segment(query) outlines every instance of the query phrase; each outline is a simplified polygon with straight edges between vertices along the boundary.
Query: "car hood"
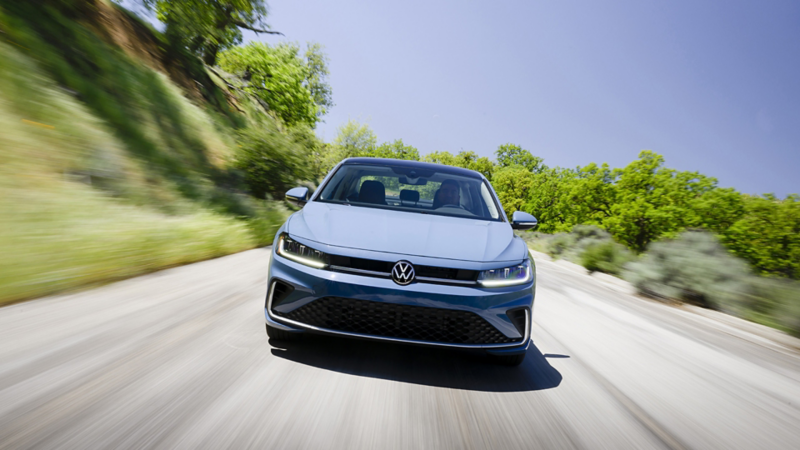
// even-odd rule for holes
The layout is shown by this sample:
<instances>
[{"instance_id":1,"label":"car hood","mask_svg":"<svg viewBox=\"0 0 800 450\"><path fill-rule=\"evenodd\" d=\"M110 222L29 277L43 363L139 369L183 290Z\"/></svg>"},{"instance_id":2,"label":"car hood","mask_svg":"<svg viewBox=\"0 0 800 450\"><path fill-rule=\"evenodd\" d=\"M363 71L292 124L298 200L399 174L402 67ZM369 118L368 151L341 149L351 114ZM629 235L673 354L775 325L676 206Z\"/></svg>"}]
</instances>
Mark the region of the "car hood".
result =
<instances>
[{"instance_id":1,"label":"car hood","mask_svg":"<svg viewBox=\"0 0 800 450\"><path fill-rule=\"evenodd\" d=\"M506 261L520 261L526 256L526 247L522 240L515 237L509 223L503 222L487 221L337 204L310 202L302 210L291 217L287 225L287 230L290 235L334 246L399 254L479 262Z\"/></svg>"}]
</instances>

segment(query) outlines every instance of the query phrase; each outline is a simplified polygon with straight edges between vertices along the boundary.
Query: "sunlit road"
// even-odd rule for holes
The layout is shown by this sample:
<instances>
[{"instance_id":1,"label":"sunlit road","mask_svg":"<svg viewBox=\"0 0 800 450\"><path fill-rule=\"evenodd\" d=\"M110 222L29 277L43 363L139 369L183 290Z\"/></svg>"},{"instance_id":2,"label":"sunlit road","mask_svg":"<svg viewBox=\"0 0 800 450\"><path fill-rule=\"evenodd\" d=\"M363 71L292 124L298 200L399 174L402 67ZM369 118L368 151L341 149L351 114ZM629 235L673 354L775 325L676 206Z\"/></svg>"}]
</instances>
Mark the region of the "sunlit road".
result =
<instances>
[{"instance_id":1,"label":"sunlit road","mask_svg":"<svg viewBox=\"0 0 800 450\"><path fill-rule=\"evenodd\" d=\"M539 283L534 314L533 344L522 367L498 367L473 354L318 337L288 346L268 343L264 327L263 310L269 249L261 249L166 271L83 292L22 303L0 309L0 448L333 448L337 449L542 448L800 448L800 354L791 338L772 340L770 330L640 299L563 264L537 259Z\"/></svg>"}]
</instances>

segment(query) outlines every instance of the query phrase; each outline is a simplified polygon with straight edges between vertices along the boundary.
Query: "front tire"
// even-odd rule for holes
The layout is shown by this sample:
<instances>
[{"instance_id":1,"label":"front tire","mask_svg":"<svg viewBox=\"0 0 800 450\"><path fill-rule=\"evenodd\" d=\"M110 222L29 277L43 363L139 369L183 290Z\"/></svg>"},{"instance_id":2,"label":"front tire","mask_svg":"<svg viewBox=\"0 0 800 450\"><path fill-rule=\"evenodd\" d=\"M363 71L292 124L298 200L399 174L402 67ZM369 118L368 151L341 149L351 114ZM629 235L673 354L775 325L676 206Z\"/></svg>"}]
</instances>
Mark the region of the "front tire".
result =
<instances>
[{"instance_id":1,"label":"front tire","mask_svg":"<svg viewBox=\"0 0 800 450\"><path fill-rule=\"evenodd\" d=\"M514 355L493 355L492 359L496 364L506 366L519 366L523 361L525 357L525 353Z\"/></svg>"},{"instance_id":2,"label":"front tire","mask_svg":"<svg viewBox=\"0 0 800 450\"><path fill-rule=\"evenodd\" d=\"M292 341L298 339L300 333L294 333L283 330L266 325L266 332L270 340L281 341L285 342L288 341Z\"/></svg>"}]
</instances>

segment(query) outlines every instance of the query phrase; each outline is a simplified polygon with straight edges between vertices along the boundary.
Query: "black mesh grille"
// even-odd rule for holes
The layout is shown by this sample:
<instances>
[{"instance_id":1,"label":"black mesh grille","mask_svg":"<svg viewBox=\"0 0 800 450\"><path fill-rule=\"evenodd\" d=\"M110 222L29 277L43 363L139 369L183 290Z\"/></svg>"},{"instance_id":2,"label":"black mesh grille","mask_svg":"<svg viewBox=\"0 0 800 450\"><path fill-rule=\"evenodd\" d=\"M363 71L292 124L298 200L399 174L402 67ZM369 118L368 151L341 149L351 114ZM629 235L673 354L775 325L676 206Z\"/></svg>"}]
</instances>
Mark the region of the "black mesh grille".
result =
<instances>
[{"instance_id":1,"label":"black mesh grille","mask_svg":"<svg viewBox=\"0 0 800 450\"><path fill-rule=\"evenodd\" d=\"M378 336L441 343L464 344L495 344L519 342L522 338L508 338L478 315L470 312L426 307L401 305L336 297L324 297L287 313L272 311L279 316L302 323L332 330Z\"/></svg>"}]
</instances>

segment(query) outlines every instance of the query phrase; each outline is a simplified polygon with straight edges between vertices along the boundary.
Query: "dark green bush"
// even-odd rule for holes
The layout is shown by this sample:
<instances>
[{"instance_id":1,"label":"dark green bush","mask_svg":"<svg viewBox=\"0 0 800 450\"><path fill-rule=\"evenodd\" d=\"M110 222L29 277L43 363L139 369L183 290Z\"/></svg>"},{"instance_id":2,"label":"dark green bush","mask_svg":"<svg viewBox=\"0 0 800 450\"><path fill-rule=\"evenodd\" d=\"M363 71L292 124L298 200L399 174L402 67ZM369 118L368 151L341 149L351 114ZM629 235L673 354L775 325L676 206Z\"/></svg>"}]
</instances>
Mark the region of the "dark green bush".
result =
<instances>
[{"instance_id":1,"label":"dark green bush","mask_svg":"<svg viewBox=\"0 0 800 450\"><path fill-rule=\"evenodd\" d=\"M239 132L239 146L236 159L236 167L245 174L245 180L252 194L259 198L271 197L280 199L288 189L292 188L301 180L307 180L311 177L308 161L308 148L297 141L308 138L303 134L296 140L296 135L281 132L275 125L266 122L257 126L251 126Z\"/></svg>"}]
</instances>

